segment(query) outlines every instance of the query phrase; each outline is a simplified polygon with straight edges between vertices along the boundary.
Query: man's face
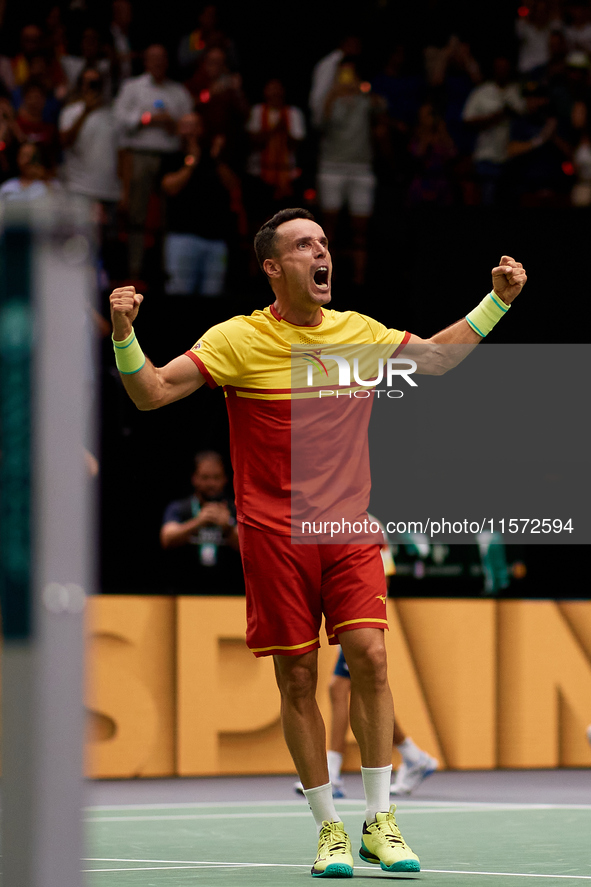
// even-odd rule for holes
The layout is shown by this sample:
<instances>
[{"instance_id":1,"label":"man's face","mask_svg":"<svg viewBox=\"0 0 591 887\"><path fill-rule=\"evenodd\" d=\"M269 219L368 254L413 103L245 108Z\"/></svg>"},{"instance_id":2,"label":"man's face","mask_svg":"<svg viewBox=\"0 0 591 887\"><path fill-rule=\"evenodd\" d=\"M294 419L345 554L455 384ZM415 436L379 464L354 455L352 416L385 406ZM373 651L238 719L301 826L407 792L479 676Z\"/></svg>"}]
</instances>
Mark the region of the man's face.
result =
<instances>
[{"instance_id":1,"label":"man's face","mask_svg":"<svg viewBox=\"0 0 591 887\"><path fill-rule=\"evenodd\" d=\"M153 45L146 50L144 58L145 68L146 72L150 74L156 81L163 79L166 74L168 66L168 56L166 50L163 46Z\"/></svg>"},{"instance_id":2,"label":"man's face","mask_svg":"<svg viewBox=\"0 0 591 887\"><path fill-rule=\"evenodd\" d=\"M331 301L331 290L332 262L328 247L328 241L322 227L309 219L294 219L279 226L276 233L274 258L265 262L265 269L277 294L287 296L291 304L303 306L324 305Z\"/></svg>"},{"instance_id":3,"label":"man's face","mask_svg":"<svg viewBox=\"0 0 591 887\"><path fill-rule=\"evenodd\" d=\"M42 171L38 154L38 150L34 144L24 143L19 149L17 156L17 162L20 173L30 178L38 178Z\"/></svg>"},{"instance_id":4,"label":"man's face","mask_svg":"<svg viewBox=\"0 0 591 887\"><path fill-rule=\"evenodd\" d=\"M27 91L23 99L22 103L26 110L34 116L39 116L42 114L46 101L46 97L42 90L36 87L30 87Z\"/></svg>"},{"instance_id":5,"label":"man's face","mask_svg":"<svg viewBox=\"0 0 591 887\"><path fill-rule=\"evenodd\" d=\"M212 81L216 80L225 72L226 66L226 56L222 49L215 48L211 48L205 55L203 62L203 67L206 74Z\"/></svg>"},{"instance_id":6,"label":"man's face","mask_svg":"<svg viewBox=\"0 0 591 887\"><path fill-rule=\"evenodd\" d=\"M274 107L281 107L284 103L284 89L281 81L274 79L267 83L264 89L264 96L266 103Z\"/></svg>"},{"instance_id":7,"label":"man's face","mask_svg":"<svg viewBox=\"0 0 591 887\"><path fill-rule=\"evenodd\" d=\"M193 112L183 115L178 122L178 135L185 139L193 138L200 139L203 134L203 126L201 117L197 114Z\"/></svg>"},{"instance_id":8,"label":"man's face","mask_svg":"<svg viewBox=\"0 0 591 887\"><path fill-rule=\"evenodd\" d=\"M37 53L41 49L42 34L41 30L35 25L30 25L23 28L20 39L21 41L21 48L24 54L28 56Z\"/></svg>"},{"instance_id":9,"label":"man's face","mask_svg":"<svg viewBox=\"0 0 591 887\"><path fill-rule=\"evenodd\" d=\"M195 471L192 477L192 483L196 493L201 501L209 501L221 499L227 480L223 466L217 459L206 459L200 462L199 466Z\"/></svg>"}]
</instances>

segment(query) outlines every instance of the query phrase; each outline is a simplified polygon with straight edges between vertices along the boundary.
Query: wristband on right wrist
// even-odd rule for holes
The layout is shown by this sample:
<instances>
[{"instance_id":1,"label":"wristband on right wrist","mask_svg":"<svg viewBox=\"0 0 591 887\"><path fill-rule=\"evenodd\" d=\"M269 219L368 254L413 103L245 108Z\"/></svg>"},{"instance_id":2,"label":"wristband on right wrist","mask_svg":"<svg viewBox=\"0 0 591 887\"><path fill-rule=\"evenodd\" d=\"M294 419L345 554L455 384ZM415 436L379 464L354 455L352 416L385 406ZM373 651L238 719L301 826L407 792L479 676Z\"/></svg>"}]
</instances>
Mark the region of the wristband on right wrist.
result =
<instances>
[{"instance_id":1,"label":"wristband on right wrist","mask_svg":"<svg viewBox=\"0 0 591 887\"><path fill-rule=\"evenodd\" d=\"M511 306L506 304L493 290L470 312L466 315L465 319L473 330L480 336L484 338L494 327L499 320L504 316Z\"/></svg>"},{"instance_id":2,"label":"wristband on right wrist","mask_svg":"<svg viewBox=\"0 0 591 887\"><path fill-rule=\"evenodd\" d=\"M117 341L112 337L117 369L123 374L134 374L140 371L143 367L146 360L132 327L131 333L122 341Z\"/></svg>"}]
</instances>

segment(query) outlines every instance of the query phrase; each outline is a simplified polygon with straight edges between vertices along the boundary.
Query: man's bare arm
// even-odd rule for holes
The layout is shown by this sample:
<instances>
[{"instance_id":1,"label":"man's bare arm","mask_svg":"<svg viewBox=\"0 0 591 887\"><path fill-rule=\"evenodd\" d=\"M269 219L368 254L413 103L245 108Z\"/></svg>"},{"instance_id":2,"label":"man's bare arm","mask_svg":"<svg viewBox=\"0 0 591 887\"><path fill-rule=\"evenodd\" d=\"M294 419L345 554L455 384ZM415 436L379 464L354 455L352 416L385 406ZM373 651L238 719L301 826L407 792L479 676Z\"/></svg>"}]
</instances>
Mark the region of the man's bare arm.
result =
<instances>
[{"instance_id":1,"label":"man's bare arm","mask_svg":"<svg viewBox=\"0 0 591 887\"><path fill-rule=\"evenodd\" d=\"M442 374L463 360L478 343L482 341L482 337L475 332L466 319L462 318L429 338L423 339L411 333L408 344L404 349L404 355L415 359L418 365L417 372L424 374ZM499 266L492 269L493 292L505 305L510 305L519 294L526 282L527 276L522 264L507 256L502 256ZM458 346L457 348L448 347L438 348L437 345ZM421 347L413 352L412 345Z\"/></svg>"},{"instance_id":2,"label":"man's bare arm","mask_svg":"<svg viewBox=\"0 0 591 887\"><path fill-rule=\"evenodd\" d=\"M127 392L134 403L141 410L152 410L186 397L204 384L205 379L193 361L185 355L179 355L163 367L156 367L147 357L143 367L137 372L129 374L121 373L121 378ZM115 289L110 298L111 315L113 327L113 337L116 342L125 340L131 333L133 323L136 319L143 296L135 292L133 285Z\"/></svg>"}]
</instances>

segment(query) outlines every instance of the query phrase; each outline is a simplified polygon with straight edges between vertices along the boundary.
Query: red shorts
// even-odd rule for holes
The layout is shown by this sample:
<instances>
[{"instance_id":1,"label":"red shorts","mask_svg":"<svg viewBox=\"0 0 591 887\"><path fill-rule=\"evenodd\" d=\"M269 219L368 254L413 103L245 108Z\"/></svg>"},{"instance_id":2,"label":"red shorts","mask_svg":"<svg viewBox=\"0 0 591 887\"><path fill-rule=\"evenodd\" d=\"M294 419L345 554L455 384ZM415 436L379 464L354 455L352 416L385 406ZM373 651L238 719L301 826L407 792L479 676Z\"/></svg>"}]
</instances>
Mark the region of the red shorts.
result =
<instances>
[{"instance_id":1,"label":"red shorts","mask_svg":"<svg viewBox=\"0 0 591 887\"><path fill-rule=\"evenodd\" d=\"M273 654L300 655L321 646L319 636L323 613L329 642L337 645L339 632L365 627L387 628L386 607L386 582L379 545L292 544L291 537L271 534L239 522L240 545L245 577L247 614L247 645L256 657Z\"/></svg>"}]
</instances>

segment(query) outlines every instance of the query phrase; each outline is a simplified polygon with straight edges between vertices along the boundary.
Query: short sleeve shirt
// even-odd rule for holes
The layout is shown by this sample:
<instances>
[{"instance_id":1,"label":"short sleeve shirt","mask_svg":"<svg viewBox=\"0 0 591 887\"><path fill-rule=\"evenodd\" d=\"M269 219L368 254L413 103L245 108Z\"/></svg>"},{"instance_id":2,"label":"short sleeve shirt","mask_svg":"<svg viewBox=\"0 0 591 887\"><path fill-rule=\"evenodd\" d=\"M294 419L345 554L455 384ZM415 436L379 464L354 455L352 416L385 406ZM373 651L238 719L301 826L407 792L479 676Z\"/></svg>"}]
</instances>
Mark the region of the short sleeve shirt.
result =
<instances>
[{"instance_id":1,"label":"short sleeve shirt","mask_svg":"<svg viewBox=\"0 0 591 887\"><path fill-rule=\"evenodd\" d=\"M350 458L362 463L367 459L367 433L358 448L350 446L351 426L344 414L353 401L346 397L333 398L328 410L338 410L338 419L324 409L328 401L319 401L319 393L323 388L335 391L342 388L338 362L327 359L336 347L380 346L382 357L394 356L410 337L409 333L390 328L362 314L323 309L321 322L315 327L293 325L283 319L270 307L247 316L238 316L213 327L186 353L197 365L210 387L223 386L229 415L231 448L238 520L271 532L289 534L292 528L292 450L295 422L305 438L303 458L311 476L318 474L318 459L323 459L321 472L325 481L325 495L333 497L342 493L341 477L353 478L345 494L357 503L370 493L365 482L356 485L356 470ZM326 459L319 434L326 432L327 421L333 435L330 459ZM322 409L322 423L313 418L320 402ZM355 430L364 428L355 419ZM346 453L347 465L339 461Z\"/></svg>"}]
</instances>

